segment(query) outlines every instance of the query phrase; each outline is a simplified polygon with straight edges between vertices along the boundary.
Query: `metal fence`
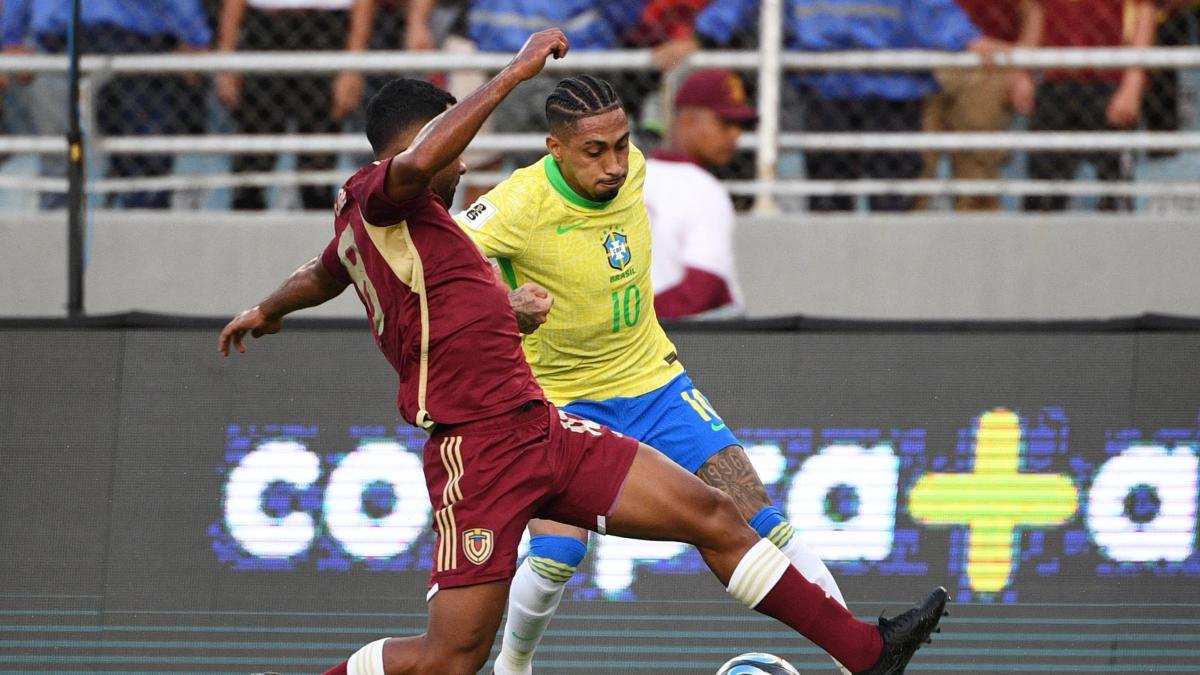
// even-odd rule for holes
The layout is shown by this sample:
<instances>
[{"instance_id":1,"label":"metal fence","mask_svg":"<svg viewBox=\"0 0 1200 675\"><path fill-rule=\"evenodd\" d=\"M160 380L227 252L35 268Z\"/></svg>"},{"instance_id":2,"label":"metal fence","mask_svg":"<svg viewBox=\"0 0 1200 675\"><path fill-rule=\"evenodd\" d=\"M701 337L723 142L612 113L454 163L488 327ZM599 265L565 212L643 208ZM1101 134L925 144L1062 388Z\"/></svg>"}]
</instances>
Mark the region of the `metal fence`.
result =
<instances>
[{"instance_id":1,"label":"metal fence","mask_svg":"<svg viewBox=\"0 0 1200 675\"><path fill-rule=\"evenodd\" d=\"M759 209L823 211L975 208L1200 210L1200 55L1194 10L1158 15L1153 44L1170 46L1132 48L1126 34L1112 45L1083 48L951 49L958 19L970 20L986 31L1004 33L1005 22L1020 24L1019 3L961 3L968 12L957 19L933 11L893 48L873 49L871 25L888 23L887 2L857 3L880 15L826 15L835 3L773 0L757 3L758 18L716 11L734 3L649 3L610 47L584 44L514 99L472 145L473 171L467 185L491 185L544 146L537 110L555 74L596 71L615 82L630 110L638 143L647 149L671 143L672 98L690 71L716 67L739 71L760 116L757 128L742 135L736 160L716 170L732 193L755 198ZM169 53L179 39L130 53L91 43L82 61L82 102L91 172L87 187L90 205L196 208L322 208L345 176L368 156L360 103L390 77L401 74L427 77L461 94L507 63L510 54L485 50L498 44L479 37L478 28L505 19L479 3L440 3L426 24L385 2L375 6L367 51L348 51L354 11L247 12L230 53ZM49 209L64 203L66 57L32 33L26 41L35 53L0 55L0 74L5 75L6 136L1 136L0 207ZM1093 16L1046 15L1041 46L1068 20L1085 36L1080 44L1104 44L1104 13ZM1114 124L1112 112L1130 68L1145 77L1133 120ZM1031 74L1027 114L1014 114L1012 95L1024 73ZM831 35L845 37L849 49L818 51L796 48ZM680 49L679 26L695 31L705 49ZM667 5L692 10L665 18L651 10ZM803 35L799 26L829 25L828 34ZM209 2L209 26L218 26L221 6ZM573 19L617 21L599 10ZM1137 28L1126 8L1122 34ZM1111 0L1089 0L1078 5L1108 6ZM979 16L979 5L1003 15ZM219 28L211 41L221 48Z\"/></svg>"}]
</instances>

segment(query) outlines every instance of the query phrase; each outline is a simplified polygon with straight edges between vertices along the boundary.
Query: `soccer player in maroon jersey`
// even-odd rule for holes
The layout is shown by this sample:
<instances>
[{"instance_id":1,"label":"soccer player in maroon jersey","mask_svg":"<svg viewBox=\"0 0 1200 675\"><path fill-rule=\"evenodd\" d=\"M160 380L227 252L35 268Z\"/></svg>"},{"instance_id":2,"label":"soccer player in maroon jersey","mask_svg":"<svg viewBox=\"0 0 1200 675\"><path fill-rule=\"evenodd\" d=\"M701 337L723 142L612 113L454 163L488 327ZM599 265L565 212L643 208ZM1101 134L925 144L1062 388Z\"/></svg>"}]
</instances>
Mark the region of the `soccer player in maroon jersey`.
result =
<instances>
[{"instance_id":1,"label":"soccer player in maroon jersey","mask_svg":"<svg viewBox=\"0 0 1200 675\"><path fill-rule=\"evenodd\" d=\"M378 160L350 178L337 199L334 237L323 253L298 269L268 298L234 318L221 333L217 349L245 351L244 338L278 332L285 314L333 299L352 283L366 309L378 345L400 376L399 409L406 420L431 432L424 449L424 468L438 542L431 581L427 632L417 637L377 639L328 672L333 674L474 673L485 663L504 609L520 536L530 517L547 518L618 536L679 540L695 545L712 571L736 599L804 634L856 673L899 673L942 617L947 593L939 587L916 607L877 626L859 620L794 569L784 555L745 523L731 500L651 448L597 424L562 413L546 401L520 350L520 330L536 329L537 318L520 326L489 263L446 211L464 167L460 155L496 105L518 85L541 71L547 58L565 56L569 45L561 31L553 29L534 34L511 64L460 104L429 83L402 79L388 84L368 106L368 135Z\"/></svg>"}]
</instances>

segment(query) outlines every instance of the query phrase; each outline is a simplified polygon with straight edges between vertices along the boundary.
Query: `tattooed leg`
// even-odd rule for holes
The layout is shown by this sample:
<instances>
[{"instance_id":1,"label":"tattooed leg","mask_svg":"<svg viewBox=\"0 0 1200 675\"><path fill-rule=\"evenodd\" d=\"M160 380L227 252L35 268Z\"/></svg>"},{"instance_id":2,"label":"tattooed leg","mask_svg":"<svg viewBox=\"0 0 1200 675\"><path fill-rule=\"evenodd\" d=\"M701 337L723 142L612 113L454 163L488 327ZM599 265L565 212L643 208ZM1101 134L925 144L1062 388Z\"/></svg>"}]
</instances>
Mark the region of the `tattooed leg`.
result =
<instances>
[{"instance_id":1,"label":"tattooed leg","mask_svg":"<svg viewBox=\"0 0 1200 675\"><path fill-rule=\"evenodd\" d=\"M828 568L815 551L804 543L783 514L772 505L765 488L743 448L737 445L726 447L708 459L695 474L706 483L726 493L732 498L740 513L757 532L776 546L788 557L792 564L807 580L818 585L830 596L845 607L846 603L838 585ZM850 671L835 660L835 663L844 675L850 675Z\"/></svg>"},{"instance_id":2,"label":"tattooed leg","mask_svg":"<svg viewBox=\"0 0 1200 675\"><path fill-rule=\"evenodd\" d=\"M765 488L743 448L738 445L730 445L721 450L706 461L696 473L705 483L724 492L732 498L743 518L749 523L763 508L770 506L770 501Z\"/></svg>"}]
</instances>

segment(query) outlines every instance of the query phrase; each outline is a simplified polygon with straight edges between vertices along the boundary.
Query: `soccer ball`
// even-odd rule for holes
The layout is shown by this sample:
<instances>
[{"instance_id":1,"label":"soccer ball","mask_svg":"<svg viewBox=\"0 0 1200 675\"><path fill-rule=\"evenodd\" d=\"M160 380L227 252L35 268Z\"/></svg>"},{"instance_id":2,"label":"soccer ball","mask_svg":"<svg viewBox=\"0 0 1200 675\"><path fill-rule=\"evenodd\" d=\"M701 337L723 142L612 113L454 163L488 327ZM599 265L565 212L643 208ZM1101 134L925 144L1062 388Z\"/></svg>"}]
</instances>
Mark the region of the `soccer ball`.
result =
<instances>
[{"instance_id":1,"label":"soccer ball","mask_svg":"<svg viewBox=\"0 0 1200 675\"><path fill-rule=\"evenodd\" d=\"M729 660L718 669L716 675L799 675L798 671L789 663L781 658L770 654L760 653L746 653Z\"/></svg>"}]
</instances>

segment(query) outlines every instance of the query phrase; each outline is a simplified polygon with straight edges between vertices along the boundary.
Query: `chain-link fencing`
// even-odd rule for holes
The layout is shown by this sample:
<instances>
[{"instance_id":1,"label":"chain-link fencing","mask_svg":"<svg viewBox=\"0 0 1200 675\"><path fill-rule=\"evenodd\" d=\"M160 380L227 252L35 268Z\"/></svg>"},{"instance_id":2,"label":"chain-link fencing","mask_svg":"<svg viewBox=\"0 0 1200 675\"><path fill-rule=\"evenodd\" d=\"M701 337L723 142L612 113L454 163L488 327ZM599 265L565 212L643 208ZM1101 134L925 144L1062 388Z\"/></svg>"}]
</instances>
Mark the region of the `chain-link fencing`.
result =
<instances>
[{"instance_id":1,"label":"chain-link fencing","mask_svg":"<svg viewBox=\"0 0 1200 675\"><path fill-rule=\"evenodd\" d=\"M542 152L544 100L558 78L581 70L609 79L622 95L638 145L648 152L686 152L720 176L746 209L754 202L808 212L946 210L1052 210L1079 208L1200 211L1200 48L1200 3L1180 0L624 0L407 0L88 0L77 40L85 56L82 98L89 153L90 206L250 210L330 207L335 186L369 157L364 135L363 102L398 73L428 78L461 98L487 79L533 30L560 25L572 40L572 57L524 86L498 109L470 152L470 190L495 181ZM53 208L65 205L66 51L69 0L3 0L4 83L0 208ZM743 101L758 108L759 127L748 124L733 153L708 155L680 136L677 100L690 72L715 65L733 69L741 79L724 79L726 91L684 104L722 114L713 101Z\"/></svg>"}]
</instances>

